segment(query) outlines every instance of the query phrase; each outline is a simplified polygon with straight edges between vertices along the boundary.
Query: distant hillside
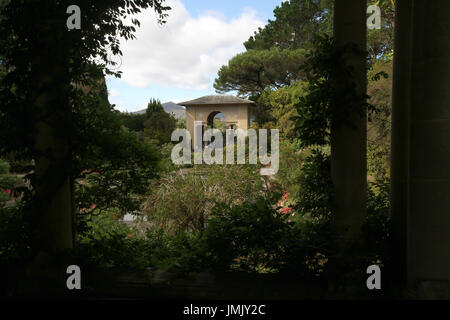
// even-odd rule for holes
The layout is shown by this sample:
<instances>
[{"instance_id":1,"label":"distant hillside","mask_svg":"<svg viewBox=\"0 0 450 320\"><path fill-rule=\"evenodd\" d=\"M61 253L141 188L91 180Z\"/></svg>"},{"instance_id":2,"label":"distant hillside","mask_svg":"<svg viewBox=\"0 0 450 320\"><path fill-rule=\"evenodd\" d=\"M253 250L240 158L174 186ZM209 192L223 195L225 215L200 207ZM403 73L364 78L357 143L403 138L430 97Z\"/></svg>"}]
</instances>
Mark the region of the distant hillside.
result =
<instances>
[{"instance_id":1,"label":"distant hillside","mask_svg":"<svg viewBox=\"0 0 450 320\"><path fill-rule=\"evenodd\" d=\"M177 119L183 119L186 117L185 112L185 108L172 102L167 102L162 104L163 107L165 112L170 113ZM134 114L144 114L146 111L146 109L134 112L132 113Z\"/></svg>"},{"instance_id":2,"label":"distant hillside","mask_svg":"<svg viewBox=\"0 0 450 320\"><path fill-rule=\"evenodd\" d=\"M178 105L172 102L165 102L167 103L163 103L162 105L165 111L169 113L172 113L176 119L183 119L187 116L186 115L185 107Z\"/></svg>"}]
</instances>

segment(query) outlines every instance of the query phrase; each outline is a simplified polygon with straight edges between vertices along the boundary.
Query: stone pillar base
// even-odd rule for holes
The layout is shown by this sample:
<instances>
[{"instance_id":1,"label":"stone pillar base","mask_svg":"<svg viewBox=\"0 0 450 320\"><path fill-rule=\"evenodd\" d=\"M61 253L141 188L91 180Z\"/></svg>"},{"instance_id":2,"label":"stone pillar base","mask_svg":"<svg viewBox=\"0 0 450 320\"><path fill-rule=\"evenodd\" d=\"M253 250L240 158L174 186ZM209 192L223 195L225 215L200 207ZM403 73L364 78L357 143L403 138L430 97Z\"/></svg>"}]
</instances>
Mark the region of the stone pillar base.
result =
<instances>
[{"instance_id":1,"label":"stone pillar base","mask_svg":"<svg viewBox=\"0 0 450 320\"><path fill-rule=\"evenodd\" d=\"M450 281L424 281L419 284L418 291L418 298L422 300L450 300Z\"/></svg>"}]
</instances>

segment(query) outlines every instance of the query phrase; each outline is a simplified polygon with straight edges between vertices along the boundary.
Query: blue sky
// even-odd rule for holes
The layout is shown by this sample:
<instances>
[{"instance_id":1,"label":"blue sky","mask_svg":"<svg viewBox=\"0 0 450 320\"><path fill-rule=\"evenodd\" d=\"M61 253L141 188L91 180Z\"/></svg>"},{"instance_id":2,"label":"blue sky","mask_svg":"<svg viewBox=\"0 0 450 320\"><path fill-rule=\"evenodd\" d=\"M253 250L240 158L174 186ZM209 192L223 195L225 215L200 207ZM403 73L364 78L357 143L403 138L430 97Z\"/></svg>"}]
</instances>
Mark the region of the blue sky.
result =
<instances>
[{"instance_id":1,"label":"blue sky","mask_svg":"<svg viewBox=\"0 0 450 320\"><path fill-rule=\"evenodd\" d=\"M216 0L184 0L183 3L186 8L192 15L197 16L202 12L209 10L214 10L222 13L225 17L230 18L234 17L237 13L242 11L246 7L250 7L256 10L258 15L264 22L269 19L273 18L273 9L282 2L279 0L224 0L220 1Z\"/></svg>"},{"instance_id":2,"label":"blue sky","mask_svg":"<svg viewBox=\"0 0 450 320\"><path fill-rule=\"evenodd\" d=\"M167 0L168 5L172 6L166 26L157 26L154 12L146 12L137 17L142 23L136 34L138 39L131 41L122 41L121 45L123 53L120 70L124 73L121 79L107 78L110 102L116 105L117 110L132 112L143 109L151 98L159 98L162 102L171 101L178 102L216 93L212 86L218 69L237 53L244 51L242 43L269 19L273 19L273 10L282 0L231 0L227 1L203 0Z\"/></svg>"}]
</instances>

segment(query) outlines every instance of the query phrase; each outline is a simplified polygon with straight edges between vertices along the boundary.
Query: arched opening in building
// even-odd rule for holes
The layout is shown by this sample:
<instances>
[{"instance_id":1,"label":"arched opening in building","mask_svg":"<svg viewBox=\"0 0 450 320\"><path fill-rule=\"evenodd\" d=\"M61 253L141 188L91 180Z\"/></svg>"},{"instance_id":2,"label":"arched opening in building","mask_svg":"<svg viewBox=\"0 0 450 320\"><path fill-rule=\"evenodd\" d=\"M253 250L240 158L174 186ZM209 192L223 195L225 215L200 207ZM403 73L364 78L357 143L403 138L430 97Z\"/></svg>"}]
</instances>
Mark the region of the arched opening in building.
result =
<instances>
[{"instance_id":1,"label":"arched opening in building","mask_svg":"<svg viewBox=\"0 0 450 320\"><path fill-rule=\"evenodd\" d=\"M226 130L229 126L227 128L227 123L225 114L219 111L214 111L209 114L207 118L207 122L205 130L210 129L216 129L222 132L223 142L222 146L224 145L225 141L225 136ZM214 142L214 137L213 137L211 142L205 142L203 146L207 146ZM218 147L220 146L215 146Z\"/></svg>"},{"instance_id":2,"label":"arched opening in building","mask_svg":"<svg viewBox=\"0 0 450 320\"><path fill-rule=\"evenodd\" d=\"M226 118L225 114L219 111L214 111L209 114L207 119L207 123L208 129L213 128L217 129L222 131L226 129Z\"/></svg>"}]
</instances>

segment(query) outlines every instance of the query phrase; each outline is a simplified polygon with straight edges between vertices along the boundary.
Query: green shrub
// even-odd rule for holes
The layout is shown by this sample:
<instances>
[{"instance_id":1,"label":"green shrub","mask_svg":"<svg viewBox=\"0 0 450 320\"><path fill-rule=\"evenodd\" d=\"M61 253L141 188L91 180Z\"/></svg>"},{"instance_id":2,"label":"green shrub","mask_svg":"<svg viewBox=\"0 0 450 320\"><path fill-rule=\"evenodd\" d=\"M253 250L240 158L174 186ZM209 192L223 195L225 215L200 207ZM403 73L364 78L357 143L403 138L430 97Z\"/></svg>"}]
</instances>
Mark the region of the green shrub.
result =
<instances>
[{"instance_id":1,"label":"green shrub","mask_svg":"<svg viewBox=\"0 0 450 320\"><path fill-rule=\"evenodd\" d=\"M117 220L117 212L110 210L98 216L91 215L88 219L86 231L78 235L77 242L78 247L77 250L78 254L86 259L86 263L104 267L118 267L143 268L147 266L146 245L145 239L134 236L139 232L137 230Z\"/></svg>"},{"instance_id":2,"label":"green shrub","mask_svg":"<svg viewBox=\"0 0 450 320\"><path fill-rule=\"evenodd\" d=\"M246 202L241 205L230 208L223 204L216 205L213 209L206 229L203 235L206 248L205 260L209 263L211 269L225 271L235 270L251 272L277 272L294 274L295 276L312 277L319 275L324 269L326 262L327 242L329 231L327 225L317 220L312 221L308 220L296 222L288 222L288 215L279 212L278 208L274 206L264 198L260 198L255 202Z\"/></svg>"},{"instance_id":3,"label":"green shrub","mask_svg":"<svg viewBox=\"0 0 450 320\"><path fill-rule=\"evenodd\" d=\"M390 163L389 165L390 157L390 151L389 147L382 146L378 146L374 143L369 142L367 152L367 173L371 180L383 180L390 176Z\"/></svg>"},{"instance_id":4,"label":"green shrub","mask_svg":"<svg viewBox=\"0 0 450 320\"><path fill-rule=\"evenodd\" d=\"M2 202L8 201L11 195L7 193L7 189L11 193L13 189L17 188L18 187L22 184L22 180L18 177L14 175L10 174L10 166L8 162L2 159L0 159L0 207L2 206Z\"/></svg>"},{"instance_id":5,"label":"green shrub","mask_svg":"<svg viewBox=\"0 0 450 320\"><path fill-rule=\"evenodd\" d=\"M117 220L117 213L113 211L107 211L101 215L91 217L87 223L87 230L78 236L76 255L85 265L98 267L139 269L154 268L166 270L175 269L182 270L194 270L203 265L202 261L203 249L199 234L195 233L181 232L175 235L167 234L162 228L150 227L143 233L135 227L131 227Z\"/></svg>"},{"instance_id":6,"label":"green shrub","mask_svg":"<svg viewBox=\"0 0 450 320\"><path fill-rule=\"evenodd\" d=\"M272 260L279 255L280 247L280 240L290 227L285 221L287 216L282 215L263 198L259 198L256 202L245 202L237 206L230 207L226 204L217 204L212 211L204 235L207 247L211 255L211 262L214 267L220 270L234 269L255 271L261 268L270 268L273 264Z\"/></svg>"},{"instance_id":7,"label":"green shrub","mask_svg":"<svg viewBox=\"0 0 450 320\"><path fill-rule=\"evenodd\" d=\"M389 212L390 204L389 197L390 183L388 179L372 182L368 183L367 215L363 230L366 254L371 263L376 263L375 262L379 263L385 259L387 252L388 241L391 231Z\"/></svg>"},{"instance_id":8,"label":"green shrub","mask_svg":"<svg viewBox=\"0 0 450 320\"><path fill-rule=\"evenodd\" d=\"M330 242L330 228L329 221L318 219L303 219L292 223L291 222L289 231L282 239L283 249L282 253L279 257L277 263L279 264L278 269L280 272L287 273L304 278L315 278L321 276L325 270L329 252Z\"/></svg>"},{"instance_id":9,"label":"green shrub","mask_svg":"<svg viewBox=\"0 0 450 320\"><path fill-rule=\"evenodd\" d=\"M181 171L168 173L159 180L152 183L150 189L149 196L143 207L143 212L156 226L164 228L171 233L186 231L200 231L204 230L208 216L213 206L218 202L225 203L229 206L237 205L246 201L253 200L267 192L265 182L253 165L205 165L203 166L195 166L187 171Z\"/></svg>"},{"instance_id":10,"label":"green shrub","mask_svg":"<svg viewBox=\"0 0 450 320\"><path fill-rule=\"evenodd\" d=\"M329 150L322 148L312 148L311 153L305 160L302 167L298 183L300 189L298 198L295 207L300 214L305 215L318 219L328 219L331 213L332 204L333 186L330 173L330 157Z\"/></svg>"},{"instance_id":11,"label":"green shrub","mask_svg":"<svg viewBox=\"0 0 450 320\"><path fill-rule=\"evenodd\" d=\"M163 229L153 228L147 229L146 240L148 245L149 265L162 270L175 270L183 272L187 272L200 270L208 266L207 260L208 254L201 233L195 232L180 232L174 235L168 234Z\"/></svg>"},{"instance_id":12,"label":"green shrub","mask_svg":"<svg viewBox=\"0 0 450 320\"><path fill-rule=\"evenodd\" d=\"M279 169L276 175L277 182L281 183L285 192L289 193L289 197L294 203L300 196L301 185L298 183L302 174L302 167L306 157L310 154L309 150L300 148L299 144L290 142L285 140L280 140L280 162Z\"/></svg>"},{"instance_id":13,"label":"green shrub","mask_svg":"<svg viewBox=\"0 0 450 320\"><path fill-rule=\"evenodd\" d=\"M9 263L15 261L21 261L28 258L31 253L30 243L32 242L31 237L31 225L30 220L27 216L26 212L22 206L13 206L15 207L4 208L0 208L0 264L5 263Z\"/></svg>"}]
</instances>

